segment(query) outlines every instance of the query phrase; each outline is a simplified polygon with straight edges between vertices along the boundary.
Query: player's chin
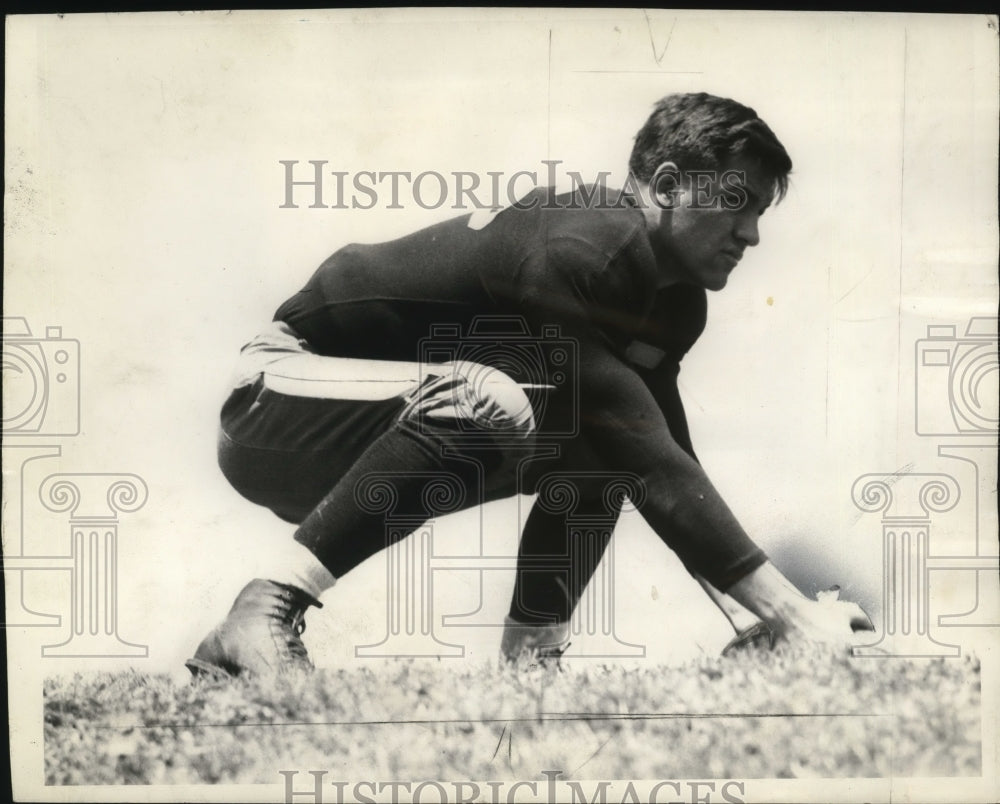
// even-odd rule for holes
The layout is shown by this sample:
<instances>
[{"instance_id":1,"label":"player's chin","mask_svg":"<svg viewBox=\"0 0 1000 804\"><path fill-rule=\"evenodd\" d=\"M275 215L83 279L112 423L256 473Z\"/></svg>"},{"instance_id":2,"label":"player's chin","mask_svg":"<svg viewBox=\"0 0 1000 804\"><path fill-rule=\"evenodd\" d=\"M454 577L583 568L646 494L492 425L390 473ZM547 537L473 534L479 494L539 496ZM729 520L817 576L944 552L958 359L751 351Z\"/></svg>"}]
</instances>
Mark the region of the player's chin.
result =
<instances>
[{"instance_id":1,"label":"player's chin","mask_svg":"<svg viewBox=\"0 0 1000 804\"><path fill-rule=\"evenodd\" d=\"M703 272L704 286L709 290L716 291L721 290L726 287L730 275L739 263L739 259L727 253L723 253L716 256L710 267Z\"/></svg>"},{"instance_id":2,"label":"player's chin","mask_svg":"<svg viewBox=\"0 0 1000 804\"><path fill-rule=\"evenodd\" d=\"M726 287L731 270L735 266L721 261L704 262L689 271L689 275L694 283L709 291L717 291Z\"/></svg>"},{"instance_id":3,"label":"player's chin","mask_svg":"<svg viewBox=\"0 0 1000 804\"><path fill-rule=\"evenodd\" d=\"M724 289L728 282L729 274L729 270L718 270L710 273L704 277L703 284L706 290L713 291L718 291Z\"/></svg>"}]
</instances>

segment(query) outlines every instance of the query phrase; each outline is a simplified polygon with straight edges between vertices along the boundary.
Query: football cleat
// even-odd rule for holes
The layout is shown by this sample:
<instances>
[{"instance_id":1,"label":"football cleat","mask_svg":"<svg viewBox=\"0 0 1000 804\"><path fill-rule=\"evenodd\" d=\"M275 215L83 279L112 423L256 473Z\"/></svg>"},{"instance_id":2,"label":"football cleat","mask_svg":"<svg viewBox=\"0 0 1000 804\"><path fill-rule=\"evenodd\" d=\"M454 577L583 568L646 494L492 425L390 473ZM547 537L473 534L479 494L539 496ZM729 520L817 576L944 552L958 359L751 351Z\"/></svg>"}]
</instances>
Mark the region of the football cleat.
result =
<instances>
[{"instance_id":1,"label":"football cleat","mask_svg":"<svg viewBox=\"0 0 1000 804\"><path fill-rule=\"evenodd\" d=\"M544 667L558 667L562 656L569 647L569 623L541 624L527 624L518 622L508 616L505 620L505 625L501 643L501 659L505 662L529 669L539 666Z\"/></svg>"},{"instance_id":2,"label":"football cleat","mask_svg":"<svg viewBox=\"0 0 1000 804\"><path fill-rule=\"evenodd\" d=\"M298 588L262 579L254 579L240 592L226 618L203 639L195 653L185 664L194 676L206 675L216 677L248 675L275 675L297 670L312 670L313 666L301 637L305 629L304 614L309 605L321 608L322 604Z\"/></svg>"}]
</instances>

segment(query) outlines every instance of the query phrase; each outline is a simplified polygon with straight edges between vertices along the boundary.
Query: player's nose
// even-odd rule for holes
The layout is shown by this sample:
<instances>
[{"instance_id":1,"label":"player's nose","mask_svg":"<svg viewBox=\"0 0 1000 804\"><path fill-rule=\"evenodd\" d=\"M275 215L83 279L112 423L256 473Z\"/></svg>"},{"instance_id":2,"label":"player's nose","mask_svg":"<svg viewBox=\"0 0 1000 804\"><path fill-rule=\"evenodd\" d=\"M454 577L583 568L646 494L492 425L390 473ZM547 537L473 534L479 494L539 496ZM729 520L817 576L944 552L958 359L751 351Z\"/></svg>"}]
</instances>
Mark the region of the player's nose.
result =
<instances>
[{"instance_id":1,"label":"player's nose","mask_svg":"<svg viewBox=\"0 0 1000 804\"><path fill-rule=\"evenodd\" d=\"M751 213L738 216L735 227L734 236L746 247L752 247L758 245L760 241L758 222L758 215Z\"/></svg>"}]
</instances>

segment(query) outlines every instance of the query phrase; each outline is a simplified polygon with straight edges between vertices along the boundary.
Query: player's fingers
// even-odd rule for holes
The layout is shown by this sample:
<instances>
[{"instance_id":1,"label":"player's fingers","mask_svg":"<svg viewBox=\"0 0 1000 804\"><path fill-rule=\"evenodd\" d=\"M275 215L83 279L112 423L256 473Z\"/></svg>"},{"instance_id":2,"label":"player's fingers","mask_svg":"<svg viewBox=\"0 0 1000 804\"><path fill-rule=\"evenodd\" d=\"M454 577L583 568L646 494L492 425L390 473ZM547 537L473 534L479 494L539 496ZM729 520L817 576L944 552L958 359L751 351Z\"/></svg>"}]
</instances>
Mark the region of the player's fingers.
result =
<instances>
[{"instance_id":1,"label":"player's fingers","mask_svg":"<svg viewBox=\"0 0 1000 804\"><path fill-rule=\"evenodd\" d=\"M852 604L856 611L852 614L850 624L853 632L861 632L865 631L874 632L876 629L871 619L863 609L857 604Z\"/></svg>"},{"instance_id":2,"label":"player's fingers","mask_svg":"<svg viewBox=\"0 0 1000 804\"><path fill-rule=\"evenodd\" d=\"M846 616L851 632L868 631L874 631L875 627L867 613L856 602L839 600L840 586L835 586L827 590L817 593L817 602L834 610L841 612Z\"/></svg>"},{"instance_id":3,"label":"player's fingers","mask_svg":"<svg viewBox=\"0 0 1000 804\"><path fill-rule=\"evenodd\" d=\"M837 601L834 605L839 617L843 617L847 620L849 627L852 632L865 631L874 631L875 628L870 618L860 605L852 601Z\"/></svg>"}]
</instances>

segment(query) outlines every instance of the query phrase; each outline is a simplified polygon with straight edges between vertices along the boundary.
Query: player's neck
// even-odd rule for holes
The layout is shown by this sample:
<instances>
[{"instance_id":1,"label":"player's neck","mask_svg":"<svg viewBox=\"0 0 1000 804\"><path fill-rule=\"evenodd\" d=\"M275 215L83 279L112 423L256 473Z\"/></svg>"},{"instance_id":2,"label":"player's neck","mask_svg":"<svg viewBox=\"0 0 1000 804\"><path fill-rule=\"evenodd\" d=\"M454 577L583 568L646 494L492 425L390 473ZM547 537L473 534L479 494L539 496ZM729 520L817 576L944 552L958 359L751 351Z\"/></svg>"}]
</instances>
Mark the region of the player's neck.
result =
<instances>
[{"instance_id":1,"label":"player's neck","mask_svg":"<svg viewBox=\"0 0 1000 804\"><path fill-rule=\"evenodd\" d=\"M656 258L658 273L657 290L661 290L681 282L681 278L673 268L674 262L667 257L657 253L655 246L654 248L654 254L656 254Z\"/></svg>"},{"instance_id":2,"label":"player's neck","mask_svg":"<svg viewBox=\"0 0 1000 804\"><path fill-rule=\"evenodd\" d=\"M663 211L659 205L655 203L649 184L645 182L635 181L634 186L636 190L635 197L636 205L644 215L652 249L657 263L659 279L657 285L657 289L662 289L678 283L682 280L674 268L675 261L670 256L662 241L661 233L661 218Z\"/></svg>"},{"instance_id":3,"label":"player's neck","mask_svg":"<svg viewBox=\"0 0 1000 804\"><path fill-rule=\"evenodd\" d=\"M647 182L636 180L632 182L635 204L644 216L646 227L657 264L659 277L657 288L661 289L677 283L680 279L671 268L673 261L667 253L660 236L661 218L663 211L653 198L651 188Z\"/></svg>"},{"instance_id":4,"label":"player's neck","mask_svg":"<svg viewBox=\"0 0 1000 804\"><path fill-rule=\"evenodd\" d=\"M634 186L636 191L634 196L636 205L643 214L646 224L647 229L651 235L659 228L660 216L662 211L653 199L651 189L648 183L636 180Z\"/></svg>"}]
</instances>

